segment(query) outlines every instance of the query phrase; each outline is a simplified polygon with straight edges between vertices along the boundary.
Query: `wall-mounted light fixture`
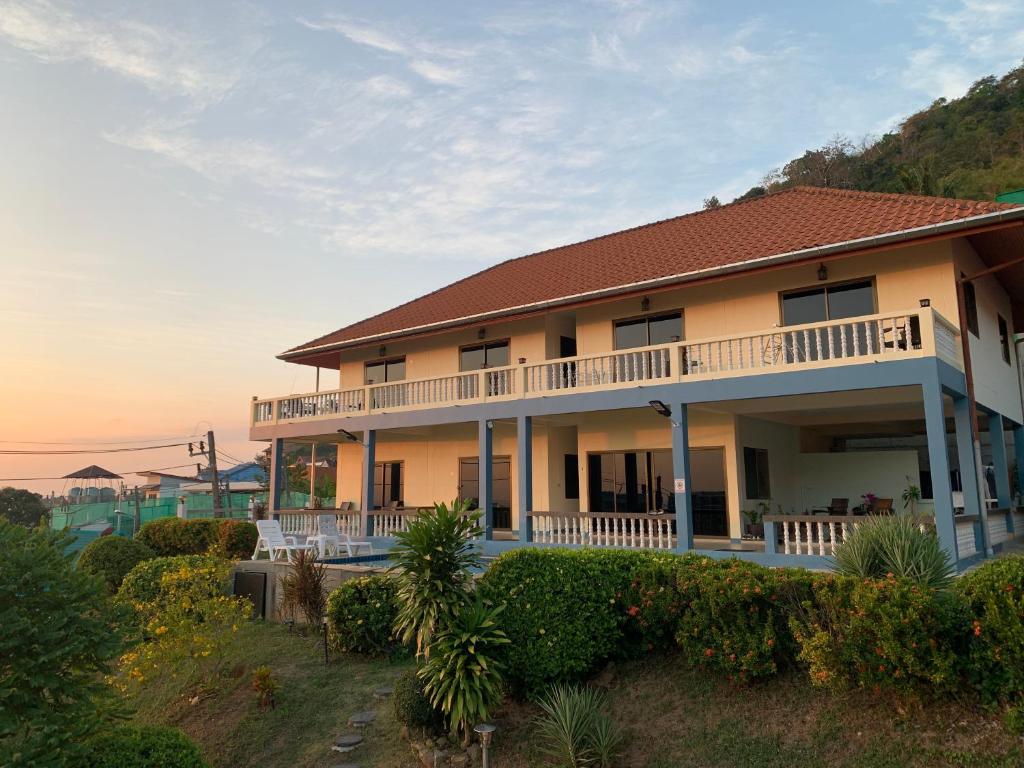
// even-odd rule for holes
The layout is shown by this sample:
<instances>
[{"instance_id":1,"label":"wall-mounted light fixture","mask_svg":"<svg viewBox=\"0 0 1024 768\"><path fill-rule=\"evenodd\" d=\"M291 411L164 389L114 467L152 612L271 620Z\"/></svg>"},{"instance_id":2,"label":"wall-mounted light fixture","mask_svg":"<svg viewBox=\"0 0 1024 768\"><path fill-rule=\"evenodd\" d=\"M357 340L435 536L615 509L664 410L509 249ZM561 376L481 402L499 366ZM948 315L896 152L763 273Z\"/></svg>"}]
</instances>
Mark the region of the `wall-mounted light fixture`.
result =
<instances>
[{"instance_id":1,"label":"wall-mounted light fixture","mask_svg":"<svg viewBox=\"0 0 1024 768\"><path fill-rule=\"evenodd\" d=\"M817 277L819 281L824 281L828 279L828 271L826 265L821 262L817 271Z\"/></svg>"},{"instance_id":2,"label":"wall-mounted light fixture","mask_svg":"<svg viewBox=\"0 0 1024 768\"><path fill-rule=\"evenodd\" d=\"M486 423L486 428L492 431L494 424L492 420L487 420Z\"/></svg>"},{"instance_id":3,"label":"wall-mounted light fixture","mask_svg":"<svg viewBox=\"0 0 1024 768\"><path fill-rule=\"evenodd\" d=\"M352 433L344 429L338 429L337 432L339 434L347 440L353 442L359 442L359 438Z\"/></svg>"},{"instance_id":4,"label":"wall-mounted light fixture","mask_svg":"<svg viewBox=\"0 0 1024 768\"><path fill-rule=\"evenodd\" d=\"M519 358L518 359L518 365L522 365L526 364L527 360L525 357L521 357Z\"/></svg>"},{"instance_id":5,"label":"wall-mounted light fixture","mask_svg":"<svg viewBox=\"0 0 1024 768\"><path fill-rule=\"evenodd\" d=\"M660 400L653 400L648 403L658 414L666 418L671 418L672 413L670 407Z\"/></svg>"},{"instance_id":6,"label":"wall-mounted light fixture","mask_svg":"<svg viewBox=\"0 0 1024 768\"><path fill-rule=\"evenodd\" d=\"M486 329L482 327L478 329L477 334L477 338L483 340L486 336Z\"/></svg>"},{"instance_id":7,"label":"wall-mounted light fixture","mask_svg":"<svg viewBox=\"0 0 1024 768\"><path fill-rule=\"evenodd\" d=\"M386 346L382 345L381 345L378 350L378 357L382 357L386 356L387 352Z\"/></svg>"},{"instance_id":8,"label":"wall-mounted light fixture","mask_svg":"<svg viewBox=\"0 0 1024 768\"><path fill-rule=\"evenodd\" d=\"M930 307L930 298L924 298L919 300L919 303L920 307L925 308Z\"/></svg>"},{"instance_id":9,"label":"wall-mounted light fixture","mask_svg":"<svg viewBox=\"0 0 1024 768\"><path fill-rule=\"evenodd\" d=\"M641 312L648 312L650 309L650 297L644 296L641 300Z\"/></svg>"}]
</instances>

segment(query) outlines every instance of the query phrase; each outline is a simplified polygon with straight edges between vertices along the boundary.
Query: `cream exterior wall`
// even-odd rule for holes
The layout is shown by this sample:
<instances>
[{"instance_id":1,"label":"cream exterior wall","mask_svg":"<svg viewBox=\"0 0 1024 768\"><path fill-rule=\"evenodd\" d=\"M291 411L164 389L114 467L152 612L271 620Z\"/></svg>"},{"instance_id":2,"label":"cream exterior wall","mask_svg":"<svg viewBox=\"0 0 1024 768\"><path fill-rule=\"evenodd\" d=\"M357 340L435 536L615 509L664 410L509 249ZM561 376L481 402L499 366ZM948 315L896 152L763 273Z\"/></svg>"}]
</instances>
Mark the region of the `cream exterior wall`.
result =
<instances>
[{"instance_id":1,"label":"cream exterior wall","mask_svg":"<svg viewBox=\"0 0 1024 768\"><path fill-rule=\"evenodd\" d=\"M743 463L743 447L764 449L768 452L769 480L771 495L771 513L777 513L780 504L784 513L803 512L799 506L797 461L801 442L800 429L795 426L743 416L737 418L737 443L739 490L743 510L753 510L760 500L748 498L745 483L745 467Z\"/></svg>"},{"instance_id":2,"label":"cream exterior wall","mask_svg":"<svg viewBox=\"0 0 1024 768\"><path fill-rule=\"evenodd\" d=\"M1023 422L1020 390L1018 381L1017 351L1013 342L1013 319L1011 301L994 276L988 275L975 281L979 332L977 338L968 331L976 398L977 402L1019 423ZM956 240L953 245L957 268L968 276L986 268L967 240ZM1006 363L1002 357L998 328L998 314L1006 320L1009 331L1010 363ZM958 317L954 314L949 320L959 327Z\"/></svg>"},{"instance_id":3,"label":"cream exterior wall","mask_svg":"<svg viewBox=\"0 0 1024 768\"><path fill-rule=\"evenodd\" d=\"M827 506L832 497L848 498L851 508L862 503L861 496L869 492L880 498L893 498L893 509L902 509L901 495L909 483L919 484L919 459L917 451L884 451L798 454L799 492L798 512L817 506Z\"/></svg>"}]
</instances>

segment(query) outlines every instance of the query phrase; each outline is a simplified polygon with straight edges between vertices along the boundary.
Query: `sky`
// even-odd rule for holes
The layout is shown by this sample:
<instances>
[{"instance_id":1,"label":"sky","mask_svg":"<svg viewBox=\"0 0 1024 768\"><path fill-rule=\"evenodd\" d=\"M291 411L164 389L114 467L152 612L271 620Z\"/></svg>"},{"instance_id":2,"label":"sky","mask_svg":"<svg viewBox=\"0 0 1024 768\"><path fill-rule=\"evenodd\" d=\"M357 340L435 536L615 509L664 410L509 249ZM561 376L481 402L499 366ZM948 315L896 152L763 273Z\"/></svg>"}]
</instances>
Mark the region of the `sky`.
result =
<instances>
[{"instance_id":1,"label":"sky","mask_svg":"<svg viewBox=\"0 0 1024 768\"><path fill-rule=\"evenodd\" d=\"M901 119L940 97L955 98L982 76L1004 73L1024 57L1024 4L1013 0L946 0L942 2L661 2L637 0L578 2L88 2L0 0L0 451L68 449L216 431L219 448L247 460L261 447L247 440L249 398L313 390L314 370L275 360L279 352L511 257L694 210L711 194L726 202L755 184L766 172L841 133L857 140L893 129ZM0 485L8 478L59 476L94 462L118 472L194 462L181 447L121 454L23 456L0 453ZM9 482L41 492L61 491L63 481Z\"/></svg>"}]
</instances>

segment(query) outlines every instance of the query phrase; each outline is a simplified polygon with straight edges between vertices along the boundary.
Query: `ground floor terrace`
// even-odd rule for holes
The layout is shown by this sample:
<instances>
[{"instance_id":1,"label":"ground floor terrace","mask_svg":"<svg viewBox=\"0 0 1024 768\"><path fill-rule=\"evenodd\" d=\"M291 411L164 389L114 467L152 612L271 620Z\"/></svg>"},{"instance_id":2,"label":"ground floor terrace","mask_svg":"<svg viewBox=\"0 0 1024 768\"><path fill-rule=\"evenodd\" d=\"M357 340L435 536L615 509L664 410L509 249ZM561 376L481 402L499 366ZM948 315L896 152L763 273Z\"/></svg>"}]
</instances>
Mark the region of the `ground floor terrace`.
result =
<instances>
[{"instance_id":1,"label":"ground floor terrace","mask_svg":"<svg viewBox=\"0 0 1024 768\"><path fill-rule=\"evenodd\" d=\"M1009 455L1023 468L1024 430L1000 414L979 408L983 439L981 473L975 461L962 373L938 359L928 358L753 377L647 387L472 406L380 414L330 423L279 425L272 439L271 505L287 534L315 533L315 512L287 508L284 494L288 447L315 443L321 456L331 450L337 459L336 513L341 529L386 549L422 508L440 500L464 499L482 512L483 550L493 554L517 546L589 546L701 552L722 557L737 556L765 563L825 567L836 545L869 513L916 511L962 569L1024 531L1024 514L1018 511Z\"/></svg>"}]
</instances>

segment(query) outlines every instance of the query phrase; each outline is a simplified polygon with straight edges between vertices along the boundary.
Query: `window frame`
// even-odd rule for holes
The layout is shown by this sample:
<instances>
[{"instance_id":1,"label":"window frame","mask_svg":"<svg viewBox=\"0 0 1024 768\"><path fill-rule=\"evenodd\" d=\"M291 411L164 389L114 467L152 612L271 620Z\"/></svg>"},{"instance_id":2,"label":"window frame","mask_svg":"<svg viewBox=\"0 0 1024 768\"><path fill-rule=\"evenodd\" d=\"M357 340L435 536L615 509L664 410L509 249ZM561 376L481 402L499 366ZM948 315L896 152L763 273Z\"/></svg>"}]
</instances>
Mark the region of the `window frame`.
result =
<instances>
[{"instance_id":1,"label":"window frame","mask_svg":"<svg viewBox=\"0 0 1024 768\"><path fill-rule=\"evenodd\" d=\"M406 380L408 375L404 375L402 379L396 379L392 380L387 377L387 366L392 363L402 362L406 367L406 374L407 374L407 359L405 355L399 355L390 357L371 360L364 362L364 369L363 386L379 386L384 384L397 382ZM367 379L367 367L383 364L385 369L385 381L377 382L370 383Z\"/></svg>"},{"instance_id":2,"label":"window frame","mask_svg":"<svg viewBox=\"0 0 1024 768\"><path fill-rule=\"evenodd\" d=\"M460 372L467 372L479 370L486 370L498 367L510 367L512 359L512 346L510 337L490 340L479 340L473 343L460 346L458 350ZM486 363L488 347L501 345L504 344L508 352L508 357L509 363L502 366L491 366ZM484 354L485 364L479 368L473 368L467 369L462 367L462 357L464 352L474 350L482 347Z\"/></svg>"},{"instance_id":3,"label":"window frame","mask_svg":"<svg viewBox=\"0 0 1024 768\"><path fill-rule=\"evenodd\" d=\"M393 474L393 465L399 465L399 481L398 485L400 498L395 500L404 505L405 467L405 459L374 462L374 485L371 506L375 509L384 509L392 500L384 501L384 493L390 490L392 483L389 483L389 471ZM381 466L381 504L377 505L377 495L376 470Z\"/></svg>"},{"instance_id":4,"label":"window frame","mask_svg":"<svg viewBox=\"0 0 1024 768\"><path fill-rule=\"evenodd\" d=\"M1009 327L1005 318L999 313L997 313L997 323L1001 352L1004 361L1007 365L1011 364L1010 342L1009 335Z\"/></svg>"},{"instance_id":5,"label":"window frame","mask_svg":"<svg viewBox=\"0 0 1024 768\"><path fill-rule=\"evenodd\" d=\"M744 491L746 500L761 501L771 501L771 467L768 449L755 446L743 446ZM764 487L762 487L762 477L761 456L764 462L763 473ZM756 487L751 489L751 480L752 476Z\"/></svg>"},{"instance_id":6,"label":"window frame","mask_svg":"<svg viewBox=\"0 0 1024 768\"><path fill-rule=\"evenodd\" d=\"M685 340L685 313L683 308L662 311L641 313L636 315L612 319L612 331L613 351L622 351L632 349L640 349L651 346L650 341L650 321L677 315L680 321L680 336L678 342L665 342L669 343L678 343ZM634 322L644 320L645 324L647 344L636 347L619 347L616 338L616 329L619 324Z\"/></svg>"},{"instance_id":7,"label":"window frame","mask_svg":"<svg viewBox=\"0 0 1024 768\"><path fill-rule=\"evenodd\" d=\"M853 318L834 318L830 316L828 296L830 290L841 287L862 283L868 283L871 289L872 299L872 311L868 315L879 314L879 308L876 275L816 284L811 284L784 290L778 292L778 307L779 327L789 327L785 320L785 298L790 295L802 293L809 293L816 290L824 291L826 317L824 320L815 322L830 322L834 320L851 319ZM805 325L806 323L795 323L792 325ZM853 317L863 317L866 315L859 315Z\"/></svg>"}]
</instances>

